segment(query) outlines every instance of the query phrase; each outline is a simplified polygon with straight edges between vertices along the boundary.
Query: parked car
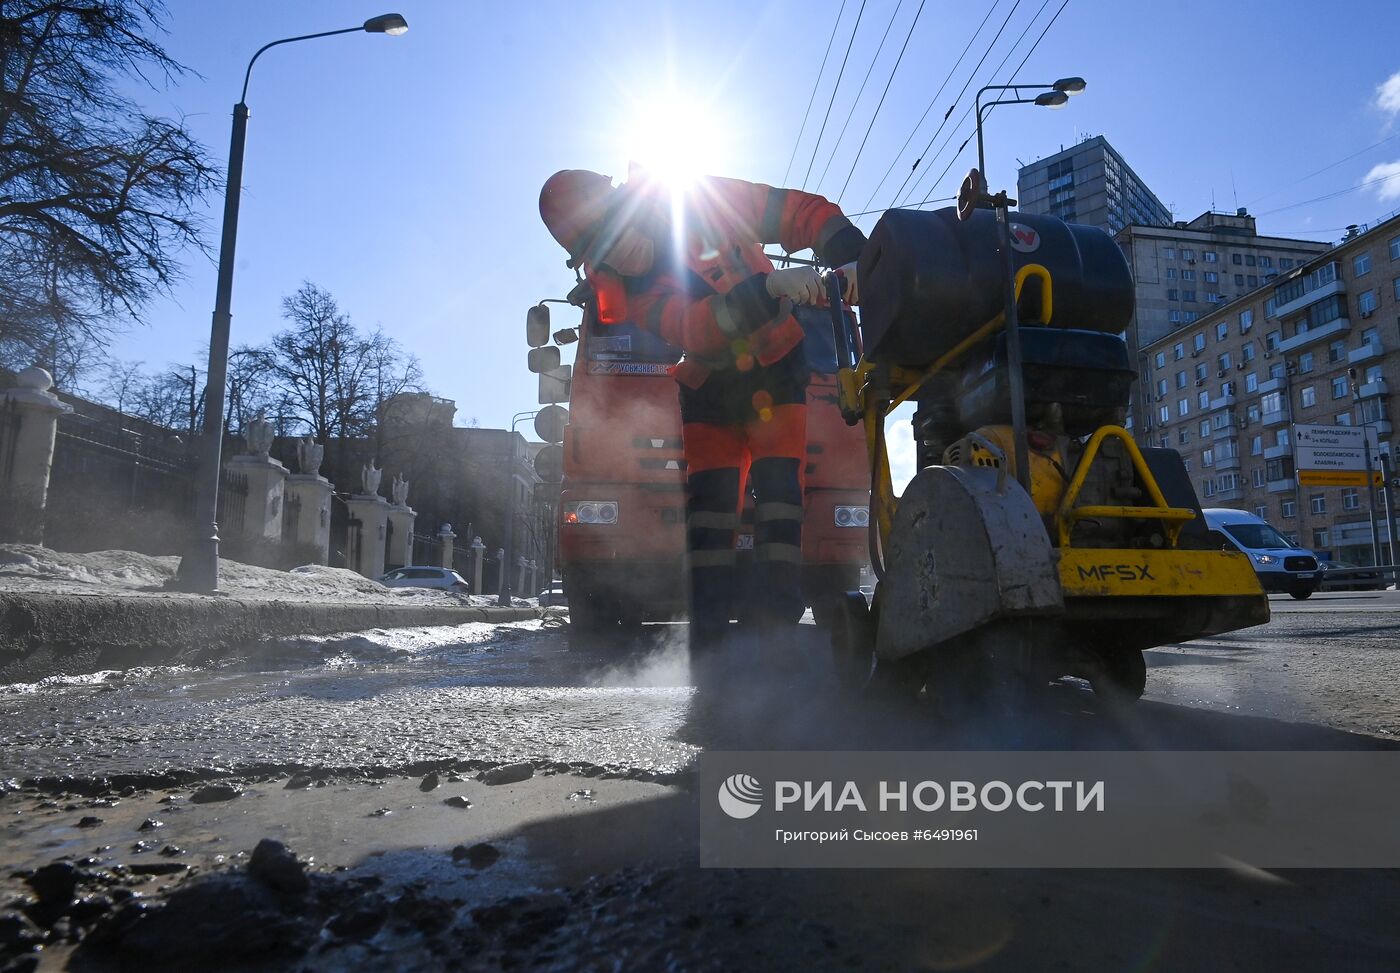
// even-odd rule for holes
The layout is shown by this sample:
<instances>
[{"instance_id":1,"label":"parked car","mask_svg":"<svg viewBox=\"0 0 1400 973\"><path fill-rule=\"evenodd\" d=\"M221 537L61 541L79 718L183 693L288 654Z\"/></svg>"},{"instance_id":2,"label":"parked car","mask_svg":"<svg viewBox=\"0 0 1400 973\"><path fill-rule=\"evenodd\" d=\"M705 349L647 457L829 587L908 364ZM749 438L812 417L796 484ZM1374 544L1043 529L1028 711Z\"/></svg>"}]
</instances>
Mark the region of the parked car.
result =
<instances>
[{"instance_id":1,"label":"parked car","mask_svg":"<svg viewBox=\"0 0 1400 973\"><path fill-rule=\"evenodd\" d=\"M380 577L377 581L388 587L419 587L447 589L465 593L469 591L469 584L455 570L430 566L405 566L393 570Z\"/></svg>"},{"instance_id":2,"label":"parked car","mask_svg":"<svg viewBox=\"0 0 1400 973\"><path fill-rule=\"evenodd\" d=\"M567 607L567 602L562 581L554 581L545 589L538 594L538 604L542 607Z\"/></svg>"},{"instance_id":3,"label":"parked car","mask_svg":"<svg viewBox=\"0 0 1400 973\"><path fill-rule=\"evenodd\" d=\"M1286 592L1296 599L1306 599L1317 589L1319 580L1318 560L1313 552L1298 548L1267 522L1250 513L1230 508L1206 508L1203 513L1212 538L1248 555L1265 592Z\"/></svg>"},{"instance_id":4,"label":"parked car","mask_svg":"<svg viewBox=\"0 0 1400 973\"><path fill-rule=\"evenodd\" d=\"M1334 560L1321 562L1320 566L1321 576L1319 586L1320 590L1349 590L1356 591L1383 590L1387 588L1389 583L1377 568L1359 566L1352 563Z\"/></svg>"}]
</instances>

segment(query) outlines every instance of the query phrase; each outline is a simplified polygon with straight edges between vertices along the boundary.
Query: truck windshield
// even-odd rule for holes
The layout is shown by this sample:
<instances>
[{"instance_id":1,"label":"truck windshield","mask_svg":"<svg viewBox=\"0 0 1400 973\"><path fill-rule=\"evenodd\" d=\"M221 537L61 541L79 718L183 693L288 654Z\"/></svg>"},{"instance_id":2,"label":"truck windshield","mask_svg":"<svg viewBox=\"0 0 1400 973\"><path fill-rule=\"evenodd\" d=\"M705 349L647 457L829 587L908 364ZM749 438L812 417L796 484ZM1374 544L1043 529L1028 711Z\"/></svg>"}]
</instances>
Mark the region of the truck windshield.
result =
<instances>
[{"instance_id":1,"label":"truck windshield","mask_svg":"<svg viewBox=\"0 0 1400 973\"><path fill-rule=\"evenodd\" d=\"M1223 529L1243 547L1247 549L1291 549L1295 547L1274 528L1266 524L1223 524Z\"/></svg>"}]
</instances>

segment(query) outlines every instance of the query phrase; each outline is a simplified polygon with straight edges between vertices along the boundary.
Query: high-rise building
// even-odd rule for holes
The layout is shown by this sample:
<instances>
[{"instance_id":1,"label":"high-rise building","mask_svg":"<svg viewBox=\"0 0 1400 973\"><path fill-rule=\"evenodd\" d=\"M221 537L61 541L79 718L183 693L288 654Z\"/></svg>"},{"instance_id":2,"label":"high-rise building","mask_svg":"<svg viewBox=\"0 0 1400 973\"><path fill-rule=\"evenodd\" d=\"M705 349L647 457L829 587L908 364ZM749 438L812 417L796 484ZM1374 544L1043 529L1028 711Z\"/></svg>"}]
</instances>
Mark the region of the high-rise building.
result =
<instances>
[{"instance_id":1,"label":"high-rise building","mask_svg":"<svg viewBox=\"0 0 1400 973\"><path fill-rule=\"evenodd\" d=\"M1113 235L1130 224L1153 225L1171 225L1173 216L1103 136L1096 136L1021 168L1018 173L1017 192L1019 210L1027 213L1054 216L1067 222L1096 226Z\"/></svg>"},{"instance_id":2,"label":"high-rise building","mask_svg":"<svg viewBox=\"0 0 1400 973\"><path fill-rule=\"evenodd\" d=\"M1400 217L1393 217L1366 231L1355 230L1327 252L1274 269L1278 277L1249 292L1214 303L1200 318L1142 346L1145 380L1134 420L1139 441L1180 451L1203 506L1228 506L1254 512L1321 556L1371 565L1377 541L1384 559L1389 533L1380 503L1373 540L1370 493L1365 486L1300 486L1294 463L1293 427L1296 423L1370 427L1379 446L1376 461L1394 471L1399 454L1389 405L1389 385L1400 384ZM1250 265L1226 257L1206 263L1203 250L1195 251L1195 267L1247 272ZM1183 267L1180 248L1167 266Z\"/></svg>"}]
</instances>

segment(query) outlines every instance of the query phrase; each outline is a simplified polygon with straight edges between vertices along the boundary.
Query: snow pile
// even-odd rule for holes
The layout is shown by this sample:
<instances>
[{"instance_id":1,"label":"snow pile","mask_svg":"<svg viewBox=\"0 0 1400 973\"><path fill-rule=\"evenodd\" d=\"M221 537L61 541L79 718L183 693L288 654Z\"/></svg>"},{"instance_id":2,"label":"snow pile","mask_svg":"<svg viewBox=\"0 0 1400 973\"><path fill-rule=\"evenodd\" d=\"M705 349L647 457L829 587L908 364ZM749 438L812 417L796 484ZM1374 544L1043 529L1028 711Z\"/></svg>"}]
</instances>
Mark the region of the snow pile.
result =
<instances>
[{"instance_id":1,"label":"snow pile","mask_svg":"<svg viewBox=\"0 0 1400 973\"><path fill-rule=\"evenodd\" d=\"M128 551L58 552L37 545L0 545L0 593L36 593L187 596L171 591L180 559L175 556L151 556ZM389 588L346 569L311 564L283 572L220 559L220 587L225 596L248 600L274 600L325 603L372 603L427 606L494 606L495 598L417 587ZM518 599L516 604L533 604Z\"/></svg>"}]
</instances>

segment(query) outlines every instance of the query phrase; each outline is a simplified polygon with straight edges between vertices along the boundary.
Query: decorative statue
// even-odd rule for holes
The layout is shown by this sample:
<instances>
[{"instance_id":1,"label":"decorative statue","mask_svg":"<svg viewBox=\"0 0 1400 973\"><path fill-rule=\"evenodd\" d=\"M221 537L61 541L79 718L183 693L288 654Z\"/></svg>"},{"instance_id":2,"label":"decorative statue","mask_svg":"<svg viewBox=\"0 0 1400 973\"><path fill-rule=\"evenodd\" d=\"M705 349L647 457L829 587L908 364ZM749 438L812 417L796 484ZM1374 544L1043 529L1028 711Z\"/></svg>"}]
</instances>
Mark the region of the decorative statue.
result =
<instances>
[{"instance_id":1,"label":"decorative statue","mask_svg":"<svg viewBox=\"0 0 1400 973\"><path fill-rule=\"evenodd\" d=\"M300 473L313 475L318 474L324 456L324 447L316 442L312 436L308 435L299 438L297 446L297 458Z\"/></svg>"},{"instance_id":2,"label":"decorative statue","mask_svg":"<svg viewBox=\"0 0 1400 973\"><path fill-rule=\"evenodd\" d=\"M382 470L374 466L373 459L370 465L362 468L362 484L365 496L377 496L382 474Z\"/></svg>"},{"instance_id":3,"label":"decorative statue","mask_svg":"<svg viewBox=\"0 0 1400 973\"><path fill-rule=\"evenodd\" d=\"M271 448L274 437L274 426L265 417L259 416L249 422L245 431L245 439L249 453L254 456L267 457Z\"/></svg>"},{"instance_id":4,"label":"decorative statue","mask_svg":"<svg viewBox=\"0 0 1400 973\"><path fill-rule=\"evenodd\" d=\"M401 474L396 474L391 486L391 495L394 504L400 506L406 506L409 483Z\"/></svg>"}]
</instances>

